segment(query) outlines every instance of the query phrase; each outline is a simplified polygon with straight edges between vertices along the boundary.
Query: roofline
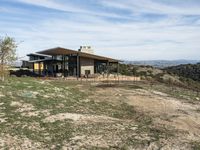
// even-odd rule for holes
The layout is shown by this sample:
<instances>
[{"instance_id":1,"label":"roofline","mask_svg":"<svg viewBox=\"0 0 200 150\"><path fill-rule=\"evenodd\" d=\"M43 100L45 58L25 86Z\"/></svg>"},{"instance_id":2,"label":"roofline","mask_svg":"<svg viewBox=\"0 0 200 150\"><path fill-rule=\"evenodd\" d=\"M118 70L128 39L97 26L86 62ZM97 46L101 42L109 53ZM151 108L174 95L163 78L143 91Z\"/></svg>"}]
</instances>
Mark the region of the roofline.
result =
<instances>
[{"instance_id":1,"label":"roofline","mask_svg":"<svg viewBox=\"0 0 200 150\"><path fill-rule=\"evenodd\" d=\"M53 59L50 58L48 59L44 59L32 60L28 60L27 62L33 63L34 62L38 62L51 61Z\"/></svg>"},{"instance_id":2,"label":"roofline","mask_svg":"<svg viewBox=\"0 0 200 150\"><path fill-rule=\"evenodd\" d=\"M43 50L37 52L35 53L39 54L46 55L41 53L43 52L52 50L61 49L62 49L70 51L77 53L79 51L75 50L69 49L61 47L53 47L55 48L51 48ZM47 56L49 56L48 54Z\"/></svg>"},{"instance_id":3,"label":"roofline","mask_svg":"<svg viewBox=\"0 0 200 150\"><path fill-rule=\"evenodd\" d=\"M32 53L26 55L28 56L32 56L30 55L39 56L50 57L50 55L40 54L36 52L37 53Z\"/></svg>"},{"instance_id":4,"label":"roofline","mask_svg":"<svg viewBox=\"0 0 200 150\"><path fill-rule=\"evenodd\" d=\"M115 62L123 62L120 60L108 57L97 55L83 52L75 50L65 48L59 47L54 47L56 48L52 48L36 52L38 54L40 54L45 55L47 54L42 54L45 53L47 51L49 51L59 49L66 50L72 52L72 54L79 54L81 57L81 54L86 55L86 56L82 56L82 57L86 57L86 59L88 55L89 56L94 57L98 57L104 59L102 60L107 60L108 58L108 62L110 59L112 63L112 61ZM54 56L52 55L47 55L48 56ZM89 58L91 57L88 57Z\"/></svg>"}]
</instances>

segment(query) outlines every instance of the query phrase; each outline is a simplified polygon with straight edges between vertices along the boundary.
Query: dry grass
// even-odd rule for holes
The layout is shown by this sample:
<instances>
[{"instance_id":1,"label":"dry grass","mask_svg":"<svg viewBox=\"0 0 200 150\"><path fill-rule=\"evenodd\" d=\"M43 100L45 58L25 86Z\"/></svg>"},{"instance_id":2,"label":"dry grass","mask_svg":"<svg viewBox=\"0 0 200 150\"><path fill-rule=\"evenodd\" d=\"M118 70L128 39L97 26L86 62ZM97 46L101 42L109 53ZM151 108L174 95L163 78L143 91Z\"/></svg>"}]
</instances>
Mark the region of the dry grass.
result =
<instances>
[{"instance_id":1,"label":"dry grass","mask_svg":"<svg viewBox=\"0 0 200 150\"><path fill-rule=\"evenodd\" d=\"M157 87L162 85L156 85L156 87L150 87L140 82L136 83L121 82L120 84L113 83L97 82L63 81L65 80L46 80L31 78L11 78L7 82L1 83L0 90L0 149L65 149L69 148L78 149L167 149L192 149L197 148L200 141L200 133L199 106L176 97L163 90L158 90Z\"/></svg>"}]
</instances>

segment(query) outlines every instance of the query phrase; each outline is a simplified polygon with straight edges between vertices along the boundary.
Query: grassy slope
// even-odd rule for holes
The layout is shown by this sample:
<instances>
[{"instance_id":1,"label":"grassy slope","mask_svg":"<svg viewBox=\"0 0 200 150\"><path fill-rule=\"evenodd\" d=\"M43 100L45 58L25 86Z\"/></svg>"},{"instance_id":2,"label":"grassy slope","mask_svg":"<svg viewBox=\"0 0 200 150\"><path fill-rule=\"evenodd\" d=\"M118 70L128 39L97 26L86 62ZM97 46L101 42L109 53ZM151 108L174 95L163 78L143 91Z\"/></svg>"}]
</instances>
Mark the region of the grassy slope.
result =
<instances>
[{"instance_id":1,"label":"grassy slope","mask_svg":"<svg viewBox=\"0 0 200 150\"><path fill-rule=\"evenodd\" d=\"M45 117L45 114L41 113L44 110L49 110L51 115L65 112L72 113L87 114L91 114L111 116L122 118L131 118L132 113L134 113L132 108L125 104L121 106L113 106L109 103L101 102L97 103L93 101L85 102L82 100L87 99L88 94L92 95L92 92L82 92L74 86L78 83L69 82L55 81L41 81L36 79L28 78L11 78L8 82L1 84L0 92L2 96L0 101L5 109L0 110L4 116L3 116L7 121L0 123L0 133L23 138L26 137L32 141L42 143L40 146L47 147L54 147L58 148L62 146L63 142L69 140L73 135L71 134L78 132L85 132L82 134L87 134L87 132L91 132L91 130L88 130L86 126L81 125L77 127L73 125L72 121L68 120L64 121L57 121L53 123L45 123L42 121ZM18 112L19 106L11 106L12 101L23 103L27 108L26 104L31 104L31 106L34 106L34 110L26 111L27 110ZM22 116L22 112L39 111L39 114L36 116ZM94 128L93 132L106 125L102 124L97 124L90 127ZM39 129L33 130L28 127L33 126L37 124ZM83 88L91 88L88 84Z\"/></svg>"},{"instance_id":2,"label":"grassy slope","mask_svg":"<svg viewBox=\"0 0 200 150\"><path fill-rule=\"evenodd\" d=\"M149 145L149 143L159 141L160 138L168 138L173 136L173 132L166 129L164 127L160 128L154 128L152 125L152 120L150 116L141 113L134 110L134 107L122 102L118 104L109 103L108 101L96 101L90 98L95 94L97 89L94 85L88 84L81 84L75 81L74 82L57 80L53 81L44 81L39 79L27 78L11 78L6 82L0 84L0 108L0 117L6 121L0 121L0 137L15 137L23 140L13 140L17 144L12 146L15 148L23 146L20 142L22 143L26 138L33 143L39 143L35 145L31 144L29 145L38 149L50 148L55 149L59 149L67 143L70 143L72 138L76 136L85 136L89 138L94 135L98 135L105 136L105 139L112 141L110 145L106 145L107 148L125 149L128 147L134 147L140 145ZM68 119L63 121L47 122L42 121L48 116L61 113L75 113L80 114L101 115L121 119L113 123L102 122L84 124L75 124L72 120ZM91 146L85 147L84 144L81 148L93 149L98 147L99 150L102 146ZM130 86L124 87L132 90L136 88L143 88L139 86ZM5 147L10 148L13 147L7 143L2 146ZM144 134L151 138L142 138ZM36 115L29 115L30 112L38 114ZM20 102L20 104L13 104L13 102ZM71 143L72 145L76 145L78 143ZM117 141L113 145L113 140ZM109 137L109 133L112 137Z\"/></svg>"}]
</instances>

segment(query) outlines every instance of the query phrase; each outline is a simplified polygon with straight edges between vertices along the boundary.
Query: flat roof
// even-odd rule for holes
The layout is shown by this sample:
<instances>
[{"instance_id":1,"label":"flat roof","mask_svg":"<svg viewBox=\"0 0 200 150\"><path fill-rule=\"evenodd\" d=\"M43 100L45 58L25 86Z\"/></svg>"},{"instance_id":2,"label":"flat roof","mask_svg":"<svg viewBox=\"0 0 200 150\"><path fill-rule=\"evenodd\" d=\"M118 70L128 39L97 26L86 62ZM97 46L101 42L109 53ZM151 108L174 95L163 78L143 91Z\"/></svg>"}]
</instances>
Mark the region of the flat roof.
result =
<instances>
[{"instance_id":1,"label":"flat roof","mask_svg":"<svg viewBox=\"0 0 200 150\"><path fill-rule=\"evenodd\" d=\"M38 54L47 55L53 56L56 55L65 55L76 54L80 56L81 57L90 58L98 60L103 60L111 62L119 62L120 60L115 59L107 57L96 55L83 52L69 49L64 48L60 47L55 47L57 48L53 48L37 52Z\"/></svg>"},{"instance_id":2,"label":"flat roof","mask_svg":"<svg viewBox=\"0 0 200 150\"><path fill-rule=\"evenodd\" d=\"M48 58L35 60L28 60L27 62L33 63L36 62L42 62L52 60L50 57Z\"/></svg>"}]
</instances>

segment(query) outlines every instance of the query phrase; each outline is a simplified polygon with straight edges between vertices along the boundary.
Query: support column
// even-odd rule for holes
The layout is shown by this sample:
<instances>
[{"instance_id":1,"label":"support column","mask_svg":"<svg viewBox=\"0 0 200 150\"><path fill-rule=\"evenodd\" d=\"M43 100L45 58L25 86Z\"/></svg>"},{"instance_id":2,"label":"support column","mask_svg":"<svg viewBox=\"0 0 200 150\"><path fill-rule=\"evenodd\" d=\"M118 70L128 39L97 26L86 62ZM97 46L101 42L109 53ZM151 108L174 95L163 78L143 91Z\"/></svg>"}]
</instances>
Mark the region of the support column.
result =
<instances>
[{"instance_id":1,"label":"support column","mask_svg":"<svg viewBox=\"0 0 200 150\"><path fill-rule=\"evenodd\" d=\"M51 67L51 72L53 77L55 77L54 74L54 69L53 62L54 60L52 55Z\"/></svg>"},{"instance_id":2,"label":"support column","mask_svg":"<svg viewBox=\"0 0 200 150\"><path fill-rule=\"evenodd\" d=\"M118 83L119 81L119 62L117 62L117 73Z\"/></svg>"},{"instance_id":3,"label":"support column","mask_svg":"<svg viewBox=\"0 0 200 150\"><path fill-rule=\"evenodd\" d=\"M107 78L108 78L110 71L110 64L108 59L107 64Z\"/></svg>"},{"instance_id":4,"label":"support column","mask_svg":"<svg viewBox=\"0 0 200 150\"><path fill-rule=\"evenodd\" d=\"M33 73L35 73L34 63L34 61L32 65L34 66L32 66L33 68Z\"/></svg>"},{"instance_id":5,"label":"support column","mask_svg":"<svg viewBox=\"0 0 200 150\"><path fill-rule=\"evenodd\" d=\"M80 76L80 57L78 52L77 57L77 81Z\"/></svg>"},{"instance_id":6,"label":"support column","mask_svg":"<svg viewBox=\"0 0 200 150\"><path fill-rule=\"evenodd\" d=\"M66 59L65 61L66 56L64 54L64 68L63 66L64 70L63 73L65 78L66 74L65 73L66 68L65 64L66 66L66 61L65 63Z\"/></svg>"},{"instance_id":7,"label":"support column","mask_svg":"<svg viewBox=\"0 0 200 150\"><path fill-rule=\"evenodd\" d=\"M39 75L41 75L41 62L38 63L38 70L39 68L38 72L39 70Z\"/></svg>"},{"instance_id":8,"label":"support column","mask_svg":"<svg viewBox=\"0 0 200 150\"><path fill-rule=\"evenodd\" d=\"M62 68L61 66L62 70L62 76L64 76L64 55L62 55Z\"/></svg>"},{"instance_id":9,"label":"support column","mask_svg":"<svg viewBox=\"0 0 200 150\"><path fill-rule=\"evenodd\" d=\"M46 78L46 64L44 60L43 65L43 74Z\"/></svg>"},{"instance_id":10,"label":"support column","mask_svg":"<svg viewBox=\"0 0 200 150\"><path fill-rule=\"evenodd\" d=\"M117 74L119 77L119 62L117 62Z\"/></svg>"}]
</instances>

